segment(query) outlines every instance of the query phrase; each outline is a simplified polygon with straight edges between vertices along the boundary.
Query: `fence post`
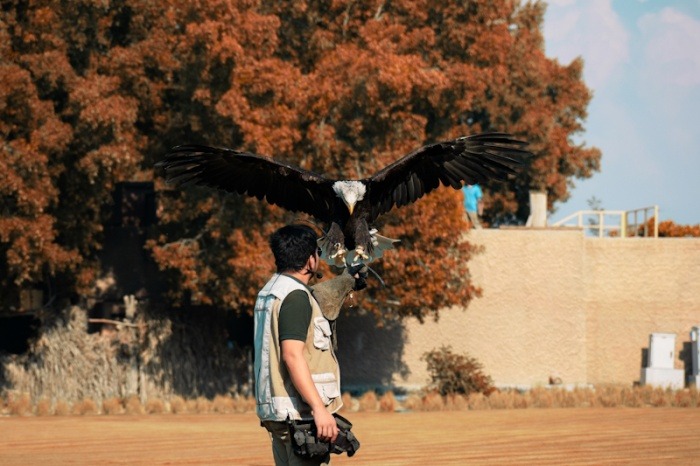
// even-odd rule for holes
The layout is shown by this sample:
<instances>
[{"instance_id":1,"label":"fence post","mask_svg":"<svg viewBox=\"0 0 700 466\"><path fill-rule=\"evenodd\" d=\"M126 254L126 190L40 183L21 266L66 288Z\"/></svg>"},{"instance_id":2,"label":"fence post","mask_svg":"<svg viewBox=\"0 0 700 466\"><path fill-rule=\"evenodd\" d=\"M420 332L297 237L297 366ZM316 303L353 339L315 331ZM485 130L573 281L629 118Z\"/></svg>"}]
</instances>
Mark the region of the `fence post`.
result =
<instances>
[{"instance_id":1,"label":"fence post","mask_svg":"<svg viewBox=\"0 0 700 466\"><path fill-rule=\"evenodd\" d=\"M654 237L658 239L658 219L659 209L658 205L654 205Z\"/></svg>"}]
</instances>

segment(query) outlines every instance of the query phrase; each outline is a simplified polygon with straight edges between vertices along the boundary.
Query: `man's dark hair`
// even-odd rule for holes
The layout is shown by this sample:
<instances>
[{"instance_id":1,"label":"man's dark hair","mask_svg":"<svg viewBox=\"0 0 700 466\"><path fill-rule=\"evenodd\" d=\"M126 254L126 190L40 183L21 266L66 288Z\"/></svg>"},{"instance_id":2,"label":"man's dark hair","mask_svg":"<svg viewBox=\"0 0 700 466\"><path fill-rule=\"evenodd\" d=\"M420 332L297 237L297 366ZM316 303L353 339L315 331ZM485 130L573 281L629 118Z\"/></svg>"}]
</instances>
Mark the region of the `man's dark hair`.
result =
<instances>
[{"instance_id":1,"label":"man's dark hair","mask_svg":"<svg viewBox=\"0 0 700 466\"><path fill-rule=\"evenodd\" d=\"M283 227L274 232L271 236L269 242L275 261L277 272L298 271L304 267L309 257L314 254L317 248L318 235L312 228L306 225L296 224L291 224Z\"/></svg>"}]
</instances>

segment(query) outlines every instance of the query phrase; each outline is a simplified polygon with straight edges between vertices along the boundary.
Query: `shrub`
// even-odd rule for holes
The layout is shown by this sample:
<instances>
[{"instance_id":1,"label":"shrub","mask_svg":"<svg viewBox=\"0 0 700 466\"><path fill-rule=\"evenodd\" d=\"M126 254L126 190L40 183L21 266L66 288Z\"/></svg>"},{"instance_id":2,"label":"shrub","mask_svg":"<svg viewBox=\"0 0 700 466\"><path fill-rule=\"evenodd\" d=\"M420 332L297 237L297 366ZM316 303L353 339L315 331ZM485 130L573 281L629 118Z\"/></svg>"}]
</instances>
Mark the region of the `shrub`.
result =
<instances>
[{"instance_id":1,"label":"shrub","mask_svg":"<svg viewBox=\"0 0 700 466\"><path fill-rule=\"evenodd\" d=\"M673 406L684 408L693 408L698 406L698 391L689 389L680 390L675 393L675 398L673 402Z\"/></svg>"},{"instance_id":2,"label":"shrub","mask_svg":"<svg viewBox=\"0 0 700 466\"><path fill-rule=\"evenodd\" d=\"M445 405L444 401L441 395L437 392L433 391L425 394L422 399L422 411L440 411L444 409Z\"/></svg>"},{"instance_id":3,"label":"shrub","mask_svg":"<svg viewBox=\"0 0 700 466\"><path fill-rule=\"evenodd\" d=\"M194 412L202 414L203 413L207 413L211 411L211 402L206 398L202 396L199 396L195 401L195 407Z\"/></svg>"},{"instance_id":4,"label":"shrub","mask_svg":"<svg viewBox=\"0 0 700 466\"><path fill-rule=\"evenodd\" d=\"M102 410L104 414L109 415L116 415L121 414L124 412L121 400L116 397L112 397L103 401L102 406Z\"/></svg>"},{"instance_id":5,"label":"shrub","mask_svg":"<svg viewBox=\"0 0 700 466\"><path fill-rule=\"evenodd\" d=\"M366 391L361 397L359 403L359 410L361 411L376 412L379 408L379 404L377 396L374 391Z\"/></svg>"},{"instance_id":6,"label":"shrub","mask_svg":"<svg viewBox=\"0 0 700 466\"><path fill-rule=\"evenodd\" d=\"M131 395L127 400L125 406L126 413L132 415L143 414L144 411L139 398L137 395Z\"/></svg>"},{"instance_id":7,"label":"shrub","mask_svg":"<svg viewBox=\"0 0 700 466\"><path fill-rule=\"evenodd\" d=\"M252 412L256 412L256 401L255 397L251 396L236 395L232 400L234 411L238 413Z\"/></svg>"},{"instance_id":8,"label":"shrub","mask_svg":"<svg viewBox=\"0 0 700 466\"><path fill-rule=\"evenodd\" d=\"M179 414L187 412L187 408L185 400L181 396L175 395L170 400L170 411L174 414Z\"/></svg>"},{"instance_id":9,"label":"shrub","mask_svg":"<svg viewBox=\"0 0 700 466\"><path fill-rule=\"evenodd\" d=\"M414 411L422 409L422 401L421 397L416 394L410 394L404 402L404 406L406 409Z\"/></svg>"},{"instance_id":10,"label":"shrub","mask_svg":"<svg viewBox=\"0 0 700 466\"><path fill-rule=\"evenodd\" d=\"M211 403L211 411L217 413L226 414L234 412L236 407L236 402L232 397L223 395L216 395Z\"/></svg>"},{"instance_id":11,"label":"shrub","mask_svg":"<svg viewBox=\"0 0 700 466\"><path fill-rule=\"evenodd\" d=\"M48 416L52 414L51 407L51 401L47 399L43 398L37 403L36 408L36 415L39 416Z\"/></svg>"},{"instance_id":12,"label":"shrub","mask_svg":"<svg viewBox=\"0 0 700 466\"><path fill-rule=\"evenodd\" d=\"M492 409L518 409L527 408L530 404L528 398L523 396L515 390L507 390L503 391L498 391L489 396L488 400L489 404Z\"/></svg>"},{"instance_id":13,"label":"shrub","mask_svg":"<svg viewBox=\"0 0 700 466\"><path fill-rule=\"evenodd\" d=\"M487 410L491 408L489 402L488 398L482 393L473 393L468 396L468 408L471 410Z\"/></svg>"},{"instance_id":14,"label":"shrub","mask_svg":"<svg viewBox=\"0 0 700 466\"><path fill-rule=\"evenodd\" d=\"M342 395L342 403L343 401L342 411L351 412L356 412L359 408L359 403L354 400L349 392L344 392Z\"/></svg>"},{"instance_id":15,"label":"shrub","mask_svg":"<svg viewBox=\"0 0 700 466\"><path fill-rule=\"evenodd\" d=\"M422 358L427 362L427 367L431 377L432 385L442 395L457 393L467 395L474 393L481 393L488 395L495 391L491 378L482 372L482 365L475 359L467 355L453 354L451 347L443 347L425 353Z\"/></svg>"},{"instance_id":16,"label":"shrub","mask_svg":"<svg viewBox=\"0 0 700 466\"><path fill-rule=\"evenodd\" d=\"M32 414L32 404L29 394L21 394L13 397L8 397L8 406L10 414L20 416L28 416Z\"/></svg>"},{"instance_id":17,"label":"shrub","mask_svg":"<svg viewBox=\"0 0 700 466\"><path fill-rule=\"evenodd\" d=\"M380 411L385 412L395 412L397 405L397 401L392 391L388 391L382 395L379 401L379 407Z\"/></svg>"},{"instance_id":18,"label":"shrub","mask_svg":"<svg viewBox=\"0 0 700 466\"><path fill-rule=\"evenodd\" d=\"M62 400L60 400L56 402L56 403L54 411L54 415L59 416L65 416L71 413L71 409L70 405L66 402Z\"/></svg>"},{"instance_id":19,"label":"shrub","mask_svg":"<svg viewBox=\"0 0 700 466\"><path fill-rule=\"evenodd\" d=\"M673 391L669 389L665 389L658 387L653 391L651 401L651 405L655 407L666 407L671 406L671 402L669 398L672 397Z\"/></svg>"},{"instance_id":20,"label":"shrub","mask_svg":"<svg viewBox=\"0 0 700 466\"><path fill-rule=\"evenodd\" d=\"M186 399L185 402L185 408L188 413L197 413L197 400L195 399Z\"/></svg>"},{"instance_id":21,"label":"shrub","mask_svg":"<svg viewBox=\"0 0 700 466\"><path fill-rule=\"evenodd\" d=\"M161 414L165 412L165 403L161 400L156 398L154 399L149 399L146 403L144 408L146 413L151 414Z\"/></svg>"},{"instance_id":22,"label":"shrub","mask_svg":"<svg viewBox=\"0 0 700 466\"><path fill-rule=\"evenodd\" d=\"M73 406L73 414L78 415L93 415L98 414L98 409L96 404L91 398L87 398L77 402Z\"/></svg>"},{"instance_id":23,"label":"shrub","mask_svg":"<svg viewBox=\"0 0 700 466\"><path fill-rule=\"evenodd\" d=\"M445 404L445 410L460 411L468 409L468 400L465 395L457 394L451 394L446 397Z\"/></svg>"}]
</instances>

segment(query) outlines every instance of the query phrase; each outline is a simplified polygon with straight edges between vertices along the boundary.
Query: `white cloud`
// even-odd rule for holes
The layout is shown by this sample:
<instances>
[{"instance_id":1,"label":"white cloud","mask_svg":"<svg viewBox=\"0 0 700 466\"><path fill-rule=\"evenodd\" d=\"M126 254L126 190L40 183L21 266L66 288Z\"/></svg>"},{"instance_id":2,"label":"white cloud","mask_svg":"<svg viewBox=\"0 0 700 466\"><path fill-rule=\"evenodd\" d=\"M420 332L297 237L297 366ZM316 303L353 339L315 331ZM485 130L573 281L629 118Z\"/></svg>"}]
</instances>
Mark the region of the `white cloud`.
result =
<instances>
[{"instance_id":1,"label":"white cloud","mask_svg":"<svg viewBox=\"0 0 700 466\"><path fill-rule=\"evenodd\" d=\"M645 68L644 72L651 81L666 85L677 85L685 87L691 87L700 85L700 54L698 50L700 46L700 21L690 17L672 8L665 8L659 12L646 14L638 20L638 26L646 43L644 49Z\"/></svg>"},{"instance_id":2,"label":"white cloud","mask_svg":"<svg viewBox=\"0 0 700 466\"><path fill-rule=\"evenodd\" d=\"M585 80L589 87L596 89L603 87L618 73L622 65L628 61L629 57L628 43L629 35L611 5L611 0L561 0L549 2L544 28L547 54L566 63L579 56L583 57L585 63L584 70Z\"/></svg>"},{"instance_id":3,"label":"white cloud","mask_svg":"<svg viewBox=\"0 0 700 466\"><path fill-rule=\"evenodd\" d=\"M643 48L639 70L638 96L645 96L650 117L658 121L663 120L665 130L663 134L667 141L665 150L670 151L675 162L688 168L692 166L700 168L697 149L700 139L694 127L697 120L697 108L700 103L700 55L697 51L700 47L700 21L671 8L665 8L660 11L646 14L639 19L638 24L641 37L639 45Z\"/></svg>"},{"instance_id":4,"label":"white cloud","mask_svg":"<svg viewBox=\"0 0 700 466\"><path fill-rule=\"evenodd\" d=\"M577 0L551 0L547 1L548 6L549 5L560 6L567 6L573 4Z\"/></svg>"},{"instance_id":5,"label":"white cloud","mask_svg":"<svg viewBox=\"0 0 700 466\"><path fill-rule=\"evenodd\" d=\"M577 181L571 200L559 207L563 215L586 207L586 200L595 194L607 209L629 209L655 204L661 206L661 218L684 224L696 224L700 222L697 200L700 196L700 185L696 180L700 167L700 134L697 130L697 109L700 103L700 0L693 0L696 8L689 8L689 0L675 0L670 3L622 0L615 2L616 12L611 9L612 0L557 0L549 2L544 28L548 56L567 62L579 55L585 59L584 71L586 84L595 89L583 138L586 144L600 148L603 152L602 171L589 180Z\"/></svg>"}]
</instances>

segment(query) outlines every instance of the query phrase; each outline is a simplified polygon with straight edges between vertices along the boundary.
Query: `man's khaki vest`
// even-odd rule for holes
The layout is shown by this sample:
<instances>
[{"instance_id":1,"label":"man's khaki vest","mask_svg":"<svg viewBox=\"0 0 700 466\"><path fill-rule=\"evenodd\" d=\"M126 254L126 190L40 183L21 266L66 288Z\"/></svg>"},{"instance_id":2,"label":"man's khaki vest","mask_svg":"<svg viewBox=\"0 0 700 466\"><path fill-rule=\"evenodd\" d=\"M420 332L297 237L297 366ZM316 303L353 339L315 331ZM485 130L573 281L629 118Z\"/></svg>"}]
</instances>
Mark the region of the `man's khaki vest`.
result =
<instances>
[{"instance_id":1,"label":"man's khaki vest","mask_svg":"<svg viewBox=\"0 0 700 466\"><path fill-rule=\"evenodd\" d=\"M306 287L296 280L283 274L275 274L258 294L255 306L255 375L256 409L258 417L265 421L284 421L289 416L294 419L311 416L310 406L304 401L293 385L286 366L281 358L278 323L281 303L291 291L302 290L308 294L312 309L312 315L303 352L319 395L331 413L335 412L342 406L339 367L331 342L331 329L328 321L323 315L317 302Z\"/></svg>"}]
</instances>

